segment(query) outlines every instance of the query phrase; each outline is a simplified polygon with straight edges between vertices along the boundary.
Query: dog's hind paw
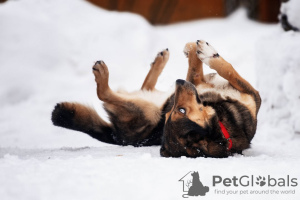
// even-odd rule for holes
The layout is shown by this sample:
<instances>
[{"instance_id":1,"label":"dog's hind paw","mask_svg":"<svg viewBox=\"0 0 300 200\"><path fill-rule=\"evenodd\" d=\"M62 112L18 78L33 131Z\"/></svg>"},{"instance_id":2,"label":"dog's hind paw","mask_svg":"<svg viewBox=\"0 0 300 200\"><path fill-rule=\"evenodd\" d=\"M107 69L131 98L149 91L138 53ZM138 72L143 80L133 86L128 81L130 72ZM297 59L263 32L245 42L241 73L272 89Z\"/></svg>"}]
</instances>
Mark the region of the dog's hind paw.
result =
<instances>
[{"instance_id":1,"label":"dog's hind paw","mask_svg":"<svg viewBox=\"0 0 300 200\"><path fill-rule=\"evenodd\" d=\"M109 73L108 69L106 65L103 61L96 61L95 65L92 67L95 78L96 84L97 82L97 93L100 100L104 100L106 98L107 94L108 91L109 93L108 79L109 81Z\"/></svg>"},{"instance_id":2,"label":"dog's hind paw","mask_svg":"<svg viewBox=\"0 0 300 200\"><path fill-rule=\"evenodd\" d=\"M107 67L105 63L102 61L96 61L96 62L92 69L93 69L93 72L95 76L95 81L100 84L103 85L108 85L109 72Z\"/></svg>"},{"instance_id":3,"label":"dog's hind paw","mask_svg":"<svg viewBox=\"0 0 300 200\"><path fill-rule=\"evenodd\" d=\"M190 54L191 55L196 54L196 44L194 42L190 42L186 44L183 51L185 56L188 58Z\"/></svg>"},{"instance_id":4,"label":"dog's hind paw","mask_svg":"<svg viewBox=\"0 0 300 200\"><path fill-rule=\"evenodd\" d=\"M197 50L196 52L199 59L207 65L209 66L209 63L210 59L217 58L219 57L219 55L215 49L207 42L202 40L197 40L196 45L197 43Z\"/></svg>"},{"instance_id":5,"label":"dog's hind paw","mask_svg":"<svg viewBox=\"0 0 300 200\"><path fill-rule=\"evenodd\" d=\"M52 113L51 119L54 125L63 127L70 128L73 126L73 119L75 115L75 111L73 104L64 102L62 103L58 103L55 107Z\"/></svg>"}]
</instances>

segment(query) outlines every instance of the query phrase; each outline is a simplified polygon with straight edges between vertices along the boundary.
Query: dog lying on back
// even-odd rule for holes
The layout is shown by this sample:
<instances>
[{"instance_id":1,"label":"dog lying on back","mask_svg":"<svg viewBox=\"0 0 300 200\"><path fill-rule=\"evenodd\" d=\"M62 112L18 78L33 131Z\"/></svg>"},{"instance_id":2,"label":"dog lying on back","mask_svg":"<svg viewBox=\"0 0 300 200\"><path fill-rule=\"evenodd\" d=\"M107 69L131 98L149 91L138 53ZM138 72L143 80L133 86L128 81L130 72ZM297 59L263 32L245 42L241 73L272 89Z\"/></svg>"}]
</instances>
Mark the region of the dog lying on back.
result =
<instances>
[{"instance_id":1,"label":"dog lying on back","mask_svg":"<svg viewBox=\"0 0 300 200\"><path fill-rule=\"evenodd\" d=\"M93 71L97 85L97 94L99 99L104 102L104 107L109 117L110 123L103 120L92 108L76 103L64 102L56 105L52 114L52 121L54 125L63 127L83 132L98 140L111 144L141 146L161 145L160 155L166 157L178 157L182 156L193 157L227 157L235 153L239 153L248 148L256 132L257 120L257 114L261 104L260 95L248 82L241 77L229 63L225 61L209 43L200 40L186 44L184 52L188 59L189 66L186 80L177 80L175 92L159 104L153 101L157 97L163 98L163 94L156 91L155 87L157 80L169 58L169 53L168 49L159 53L152 64L150 69L139 92L129 93L112 91L108 85L109 71L104 61L97 61L93 67ZM219 73L203 75L202 62ZM150 94L148 99L146 93Z\"/></svg>"}]
</instances>

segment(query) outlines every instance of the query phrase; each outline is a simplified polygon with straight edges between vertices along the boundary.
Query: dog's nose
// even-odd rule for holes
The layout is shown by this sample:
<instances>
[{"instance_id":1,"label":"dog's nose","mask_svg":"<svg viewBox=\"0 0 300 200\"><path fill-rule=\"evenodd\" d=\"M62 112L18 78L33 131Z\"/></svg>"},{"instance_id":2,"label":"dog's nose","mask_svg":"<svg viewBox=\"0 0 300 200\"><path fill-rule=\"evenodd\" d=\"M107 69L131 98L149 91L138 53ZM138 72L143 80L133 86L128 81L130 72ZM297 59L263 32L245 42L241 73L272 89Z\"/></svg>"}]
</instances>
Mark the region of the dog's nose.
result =
<instances>
[{"instance_id":1,"label":"dog's nose","mask_svg":"<svg viewBox=\"0 0 300 200\"><path fill-rule=\"evenodd\" d=\"M176 81L176 85L184 85L185 81L186 80L178 79Z\"/></svg>"}]
</instances>

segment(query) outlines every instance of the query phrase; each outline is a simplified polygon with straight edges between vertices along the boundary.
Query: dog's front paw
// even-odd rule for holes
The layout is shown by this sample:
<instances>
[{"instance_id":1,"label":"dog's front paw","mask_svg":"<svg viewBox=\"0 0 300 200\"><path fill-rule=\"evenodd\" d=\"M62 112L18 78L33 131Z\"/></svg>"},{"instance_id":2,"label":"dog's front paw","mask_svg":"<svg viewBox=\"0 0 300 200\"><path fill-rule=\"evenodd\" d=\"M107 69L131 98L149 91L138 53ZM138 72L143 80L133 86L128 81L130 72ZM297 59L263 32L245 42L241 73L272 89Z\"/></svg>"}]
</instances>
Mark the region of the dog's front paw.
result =
<instances>
[{"instance_id":1,"label":"dog's front paw","mask_svg":"<svg viewBox=\"0 0 300 200\"><path fill-rule=\"evenodd\" d=\"M209 63L210 59L217 58L219 57L219 54L217 52L209 43L202 40L197 40L196 45L197 43L197 50L196 52L199 59L207 65L209 66Z\"/></svg>"},{"instance_id":2,"label":"dog's front paw","mask_svg":"<svg viewBox=\"0 0 300 200\"><path fill-rule=\"evenodd\" d=\"M151 67L164 67L164 65L162 64L164 64L168 61L169 57L169 52L168 48L158 53L155 59L151 64Z\"/></svg>"}]
</instances>

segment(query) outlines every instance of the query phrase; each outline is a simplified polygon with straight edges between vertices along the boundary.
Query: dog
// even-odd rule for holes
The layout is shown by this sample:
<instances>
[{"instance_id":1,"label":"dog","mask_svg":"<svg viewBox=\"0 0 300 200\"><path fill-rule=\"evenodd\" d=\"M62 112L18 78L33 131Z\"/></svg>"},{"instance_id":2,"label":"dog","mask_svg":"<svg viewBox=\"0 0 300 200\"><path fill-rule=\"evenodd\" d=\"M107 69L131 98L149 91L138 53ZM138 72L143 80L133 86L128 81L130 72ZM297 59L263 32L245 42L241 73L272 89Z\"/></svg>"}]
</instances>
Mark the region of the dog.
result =
<instances>
[{"instance_id":1,"label":"dog","mask_svg":"<svg viewBox=\"0 0 300 200\"><path fill-rule=\"evenodd\" d=\"M78 103L64 102L57 104L52 113L52 121L54 125L83 132L100 141L111 144L122 145L132 145L136 147L156 145L161 145L160 155L164 157L208 157L223 158L242 151L250 147L250 143L255 134L257 125L257 116L261 103L260 94L244 79L236 72L232 65L222 58L218 53L209 43L202 40L187 43L184 49L184 53L188 59L189 68L187 73L186 80L177 79L175 92L167 96L155 89L155 85L169 58L169 50L166 49L158 53L145 79L140 91L129 93L112 91L109 86L109 71L104 61L97 61L92 68L97 86L97 94L99 99L104 102L103 106L109 117L109 123L103 120L94 109ZM203 63L218 73L203 75Z\"/></svg>"},{"instance_id":2,"label":"dog","mask_svg":"<svg viewBox=\"0 0 300 200\"><path fill-rule=\"evenodd\" d=\"M189 189L188 194L190 196L205 196L205 194L209 191L209 187L205 186L204 187L200 180L199 174L198 172L194 172L190 175L193 177L192 181L192 185Z\"/></svg>"}]
</instances>

